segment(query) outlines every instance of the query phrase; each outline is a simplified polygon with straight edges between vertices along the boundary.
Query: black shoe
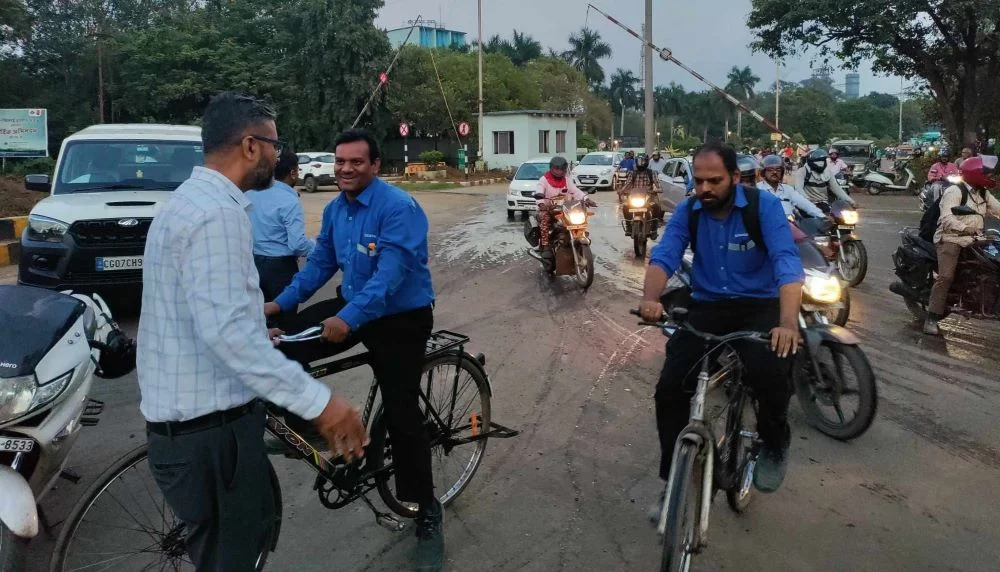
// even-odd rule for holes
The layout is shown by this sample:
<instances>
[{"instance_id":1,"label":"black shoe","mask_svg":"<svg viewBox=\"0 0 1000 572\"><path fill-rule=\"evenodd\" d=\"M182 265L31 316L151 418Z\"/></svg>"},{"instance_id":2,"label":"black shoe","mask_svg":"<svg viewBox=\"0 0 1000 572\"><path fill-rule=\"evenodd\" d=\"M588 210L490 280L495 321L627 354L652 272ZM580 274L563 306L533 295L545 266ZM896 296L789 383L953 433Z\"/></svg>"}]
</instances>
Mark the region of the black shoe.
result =
<instances>
[{"instance_id":1,"label":"black shoe","mask_svg":"<svg viewBox=\"0 0 1000 572\"><path fill-rule=\"evenodd\" d=\"M417 543L415 554L415 571L420 572L433 572L443 570L444 550L443 522L444 518L443 505L436 498L432 503L422 504L417 517L416 529Z\"/></svg>"},{"instance_id":2,"label":"black shoe","mask_svg":"<svg viewBox=\"0 0 1000 572\"><path fill-rule=\"evenodd\" d=\"M779 489L786 474L788 455L788 447L786 443L782 448L776 449L766 445L762 446L754 474L754 485L760 491L766 493L773 493Z\"/></svg>"}]
</instances>

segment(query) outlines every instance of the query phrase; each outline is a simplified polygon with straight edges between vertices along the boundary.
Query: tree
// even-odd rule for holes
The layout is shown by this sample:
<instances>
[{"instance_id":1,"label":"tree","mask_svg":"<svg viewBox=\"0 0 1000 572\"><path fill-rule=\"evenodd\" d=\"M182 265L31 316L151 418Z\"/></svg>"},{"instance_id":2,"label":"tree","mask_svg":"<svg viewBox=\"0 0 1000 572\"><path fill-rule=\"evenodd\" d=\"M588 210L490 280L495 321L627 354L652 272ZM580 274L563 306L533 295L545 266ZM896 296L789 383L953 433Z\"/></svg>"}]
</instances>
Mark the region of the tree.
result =
<instances>
[{"instance_id":1,"label":"tree","mask_svg":"<svg viewBox=\"0 0 1000 572\"><path fill-rule=\"evenodd\" d=\"M876 72L890 73L906 77L918 77L925 81L937 106L950 140L954 147L975 141L979 130L988 119L989 108L1000 94L996 79L1000 74L1000 18L993 0L843 0L834 11L827 0L753 0L748 26L758 38L751 46L777 59L798 52L801 45L817 48L820 57L835 57L846 61L850 67L857 67L863 60L870 59Z\"/></svg>"},{"instance_id":2,"label":"tree","mask_svg":"<svg viewBox=\"0 0 1000 572\"><path fill-rule=\"evenodd\" d=\"M638 107L639 103L639 93L637 87L640 82L639 78L635 76L632 71L618 68L611 78L609 85L609 94L611 106L616 113L620 113L624 109L634 109Z\"/></svg>"},{"instance_id":3,"label":"tree","mask_svg":"<svg viewBox=\"0 0 1000 572\"><path fill-rule=\"evenodd\" d=\"M610 45L603 41L597 31L585 27L569 37L570 49L562 53L562 57L577 69L582 72L587 80L588 85L592 87L600 86L604 83L605 75L599 60L608 58L613 54Z\"/></svg>"},{"instance_id":4,"label":"tree","mask_svg":"<svg viewBox=\"0 0 1000 572\"><path fill-rule=\"evenodd\" d=\"M510 43L511 49L510 58L515 65L520 67L542 56L542 44L530 36L514 30L512 39Z\"/></svg>"},{"instance_id":5,"label":"tree","mask_svg":"<svg viewBox=\"0 0 1000 572\"><path fill-rule=\"evenodd\" d=\"M21 0L0 0L0 45L10 42L23 39L28 36L30 29L30 20L27 8Z\"/></svg>"},{"instance_id":6,"label":"tree","mask_svg":"<svg viewBox=\"0 0 1000 572\"><path fill-rule=\"evenodd\" d=\"M754 94L754 89L760 78L754 74L750 67L746 66L742 69L737 66L733 66L727 77L729 81L727 86L727 90L732 90L739 94L744 101L748 101L752 99ZM738 136L742 137L742 111L738 111Z\"/></svg>"}]
</instances>

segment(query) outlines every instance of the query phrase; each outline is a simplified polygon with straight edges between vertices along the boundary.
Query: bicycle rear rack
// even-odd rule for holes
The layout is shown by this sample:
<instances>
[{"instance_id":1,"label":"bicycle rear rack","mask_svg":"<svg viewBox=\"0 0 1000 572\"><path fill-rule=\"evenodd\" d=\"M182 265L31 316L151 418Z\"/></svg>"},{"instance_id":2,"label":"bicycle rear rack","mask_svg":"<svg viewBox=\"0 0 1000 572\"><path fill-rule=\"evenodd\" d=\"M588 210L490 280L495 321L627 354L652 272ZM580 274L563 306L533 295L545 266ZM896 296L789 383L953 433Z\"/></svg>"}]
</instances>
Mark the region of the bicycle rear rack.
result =
<instances>
[{"instance_id":1,"label":"bicycle rear rack","mask_svg":"<svg viewBox=\"0 0 1000 572\"><path fill-rule=\"evenodd\" d=\"M430 359L449 350L462 347L471 340L468 336L447 330L439 330L432 333L426 344L425 359Z\"/></svg>"}]
</instances>

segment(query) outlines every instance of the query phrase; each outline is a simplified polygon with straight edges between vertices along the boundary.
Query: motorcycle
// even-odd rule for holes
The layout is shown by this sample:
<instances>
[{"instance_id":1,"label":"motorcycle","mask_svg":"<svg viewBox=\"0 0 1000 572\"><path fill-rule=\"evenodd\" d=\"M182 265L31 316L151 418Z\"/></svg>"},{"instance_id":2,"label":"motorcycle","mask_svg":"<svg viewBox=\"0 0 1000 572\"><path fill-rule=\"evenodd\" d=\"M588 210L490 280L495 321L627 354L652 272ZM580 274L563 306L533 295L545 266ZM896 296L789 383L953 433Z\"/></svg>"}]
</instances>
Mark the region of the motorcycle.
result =
<instances>
[{"instance_id":1,"label":"motorcycle","mask_svg":"<svg viewBox=\"0 0 1000 572\"><path fill-rule=\"evenodd\" d=\"M833 218L834 224L830 225L827 220L815 218L801 218L796 222L802 230L811 237L827 259L837 264L841 274L852 287L860 285L866 276L868 267L868 255L866 247L855 231L859 219L858 212L845 201L837 200L830 205L824 202L817 203L818 207Z\"/></svg>"},{"instance_id":2,"label":"motorcycle","mask_svg":"<svg viewBox=\"0 0 1000 572\"><path fill-rule=\"evenodd\" d=\"M135 346L112 319L108 306L100 296L58 292L23 286L0 286L0 316L4 325L0 332L0 499L0 572L20 571L30 539L38 534L40 526L49 529L38 504L60 477L76 483L79 477L63 468L82 427L95 425L104 403L88 398L94 376L116 379L132 371L135 365Z\"/></svg>"},{"instance_id":3,"label":"motorcycle","mask_svg":"<svg viewBox=\"0 0 1000 572\"><path fill-rule=\"evenodd\" d=\"M647 251L647 239L654 240L658 237L658 228L661 221L653 216L653 206L652 201L656 200L656 195L652 195L640 190L632 190L627 197L627 207L630 218L622 218L622 228L626 235L632 237L635 256L640 259L645 258Z\"/></svg>"},{"instance_id":4,"label":"motorcycle","mask_svg":"<svg viewBox=\"0 0 1000 572\"><path fill-rule=\"evenodd\" d=\"M989 229L970 246L962 249L954 280L948 294L944 316L953 313L976 319L1000 319L1000 231ZM901 231L902 243L893 255L895 272L899 280L890 284L890 291L903 297L908 309L917 320L925 320L931 290L934 283L937 263L937 254L934 245L920 237L917 228L905 228ZM977 213L969 205L952 208L954 215L963 216Z\"/></svg>"},{"instance_id":5,"label":"motorcycle","mask_svg":"<svg viewBox=\"0 0 1000 572\"><path fill-rule=\"evenodd\" d=\"M629 175L630 171L626 169L621 168L617 168L614 172L612 182L613 186L613 190L616 192L620 191L624 187L627 182Z\"/></svg>"},{"instance_id":6,"label":"motorcycle","mask_svg":"<svg viewBox=\"0 0 1000 572\"><path fill-rule=\"evenodd\" d=\"M847 326L850 310L850 291L842 281L839 271L835 265L828 261L815 243L794 221L790 220L792 232L806 275L806 279L803 286L802 315L808 325L831 323L838 326Z\"/></svg>"},{"instance_id":7,"label":"motorcycle","mask_svg":"<svg viewBox=\"0 0 1000 572\"><path fill-rule=\"evenodd\" d=\"M963 180L959 174L953 174L941 179L926 182L919 196L919 206L922 213L933 205L943 194L948 187L959 183Z\"/></svg>"},{"instance_id":8,"label":"motorcycle","mask_svg":"<svg viewBox=\"0 0 1000 572\"><path fill-rule=\"evenodd\" d=\"M907 162L901 161L896 163L895 174L882 173L875 171L870 171L864 175L860 186L864 187L870 195L876 195L888 191L901 191L919 194L920 190L917 185L916 179L911 169L907 166Z\"/></svg>"},{"instance_id":9,"label":"motorcycle","mask_svg":"<svg viewBox=\"0 0 1000 572\"><path fill-rule=\"evenodd\" d=\"M536 250L540 243L539 211L532 212L524 224L524 236L532 248L528 248L528 254L540 262L545 272L551 276L574 276L581 288L585 290L590 287L594 279L594 262L588 225L589 219L595 212L588 210L587 200L576 200L554 199L555 206L554 221L550 228L549 244L553 254L551 259L545 258ZM536 193L534 197L540 201L543 197L542 193Z\"/></svg>"},{"instance_id":10,"label":"motorcycle","mask_svg":"<svg viewBox=\"0 0 1000 572\"><path fill-rule=\"evenodd\" d=\"M876 415L878 398L874 372L860 345L860 339L846 328L828 323L828 311L838 303L842 291L846 292L828 265L816 251L809 255L811 241L799 239L800 253L805 252L803 261L807 268L807 277L803 287L803 303L800 310L799 327L803 342L802 350L796 355L792 374L796 395L810 424L821 432L833 438L846 441L859 437L870 427ZM669 316L673 307L690 305L691 299L691 256L682 259L681 268L674 276L683 286L669 288L660 299ZM851 417L845 415L844 406L848 399L857 399L857 406ZM729 350L719 355L719 363L724 363L733 358ZM849 368L857 385L848 385L848 379L843 375Z\"/></svg>"}]
</instances>

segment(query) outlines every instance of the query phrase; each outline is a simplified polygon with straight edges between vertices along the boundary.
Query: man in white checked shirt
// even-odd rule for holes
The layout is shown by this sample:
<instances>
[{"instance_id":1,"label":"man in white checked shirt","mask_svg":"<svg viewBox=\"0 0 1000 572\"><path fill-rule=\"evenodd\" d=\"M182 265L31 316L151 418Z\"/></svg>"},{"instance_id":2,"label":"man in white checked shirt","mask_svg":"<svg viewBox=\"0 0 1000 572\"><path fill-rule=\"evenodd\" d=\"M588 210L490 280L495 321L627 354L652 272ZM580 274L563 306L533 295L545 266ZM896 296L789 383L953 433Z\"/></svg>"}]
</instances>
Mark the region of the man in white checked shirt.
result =
<instances>
[{"instance_id":1,"label":"man in white checked shirt","mask_svg":"<svg viewBox=\"0 0 1000 572\"><path fill-rule=\"evenodd\" d=\"M250 570L271 536L274 520L274 491L263 440L264 412L261 399L277 404L314 423L335 452L349 458L362 456L367 437L356 410L273 348L261 309L264 303L253 258L252 234L244 191L269 186L279 150L274 113L256 99L225 92L212 99L204 113L202 127L205 167L197 167L157 214L149 230L144 257L142 312L139 323L137 369L142 398L140 408L146 420L151 471L173 512L186 524L188 553L199 570Z\"/></svg>"}]
</instances>

